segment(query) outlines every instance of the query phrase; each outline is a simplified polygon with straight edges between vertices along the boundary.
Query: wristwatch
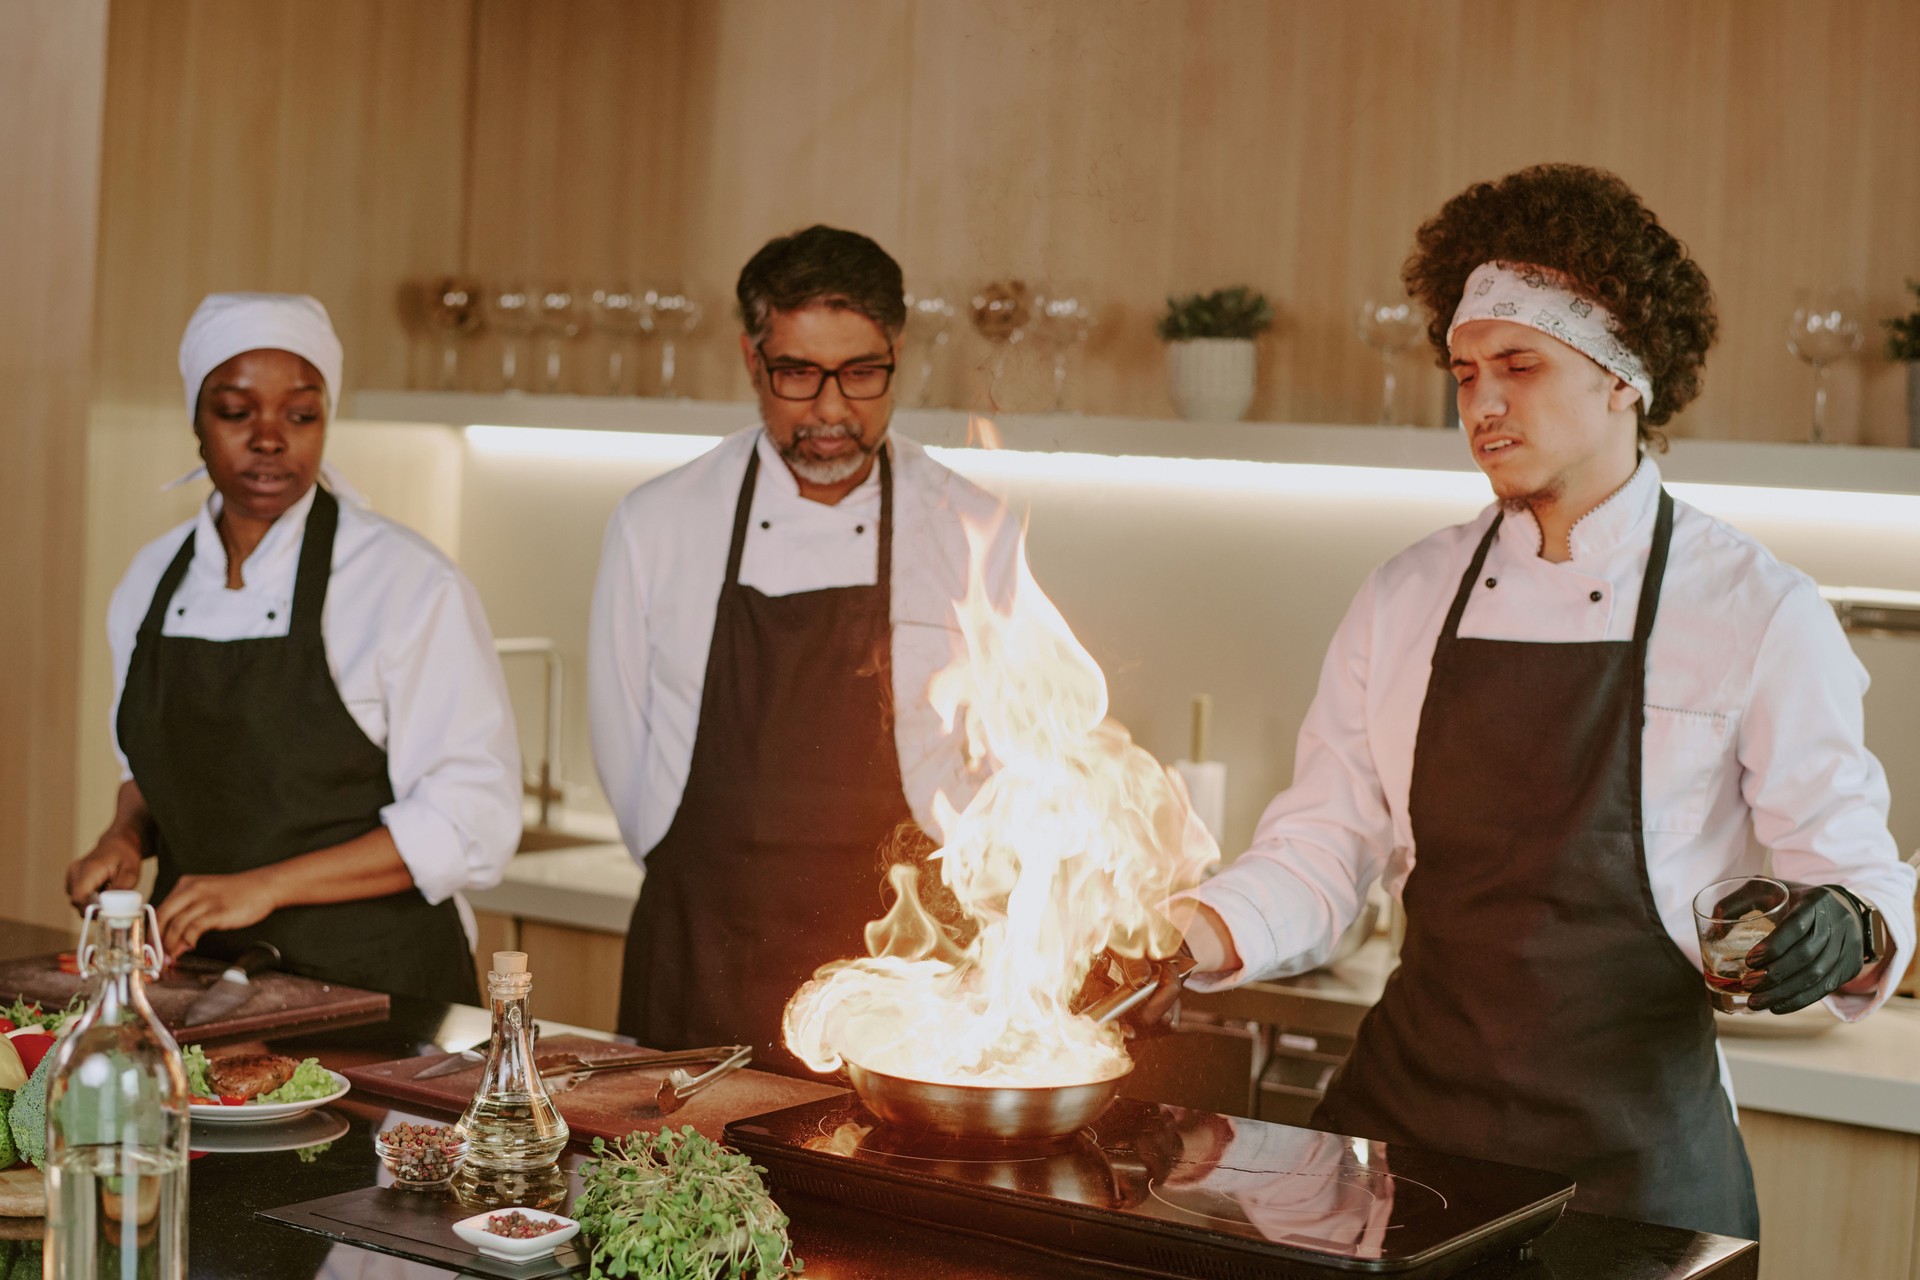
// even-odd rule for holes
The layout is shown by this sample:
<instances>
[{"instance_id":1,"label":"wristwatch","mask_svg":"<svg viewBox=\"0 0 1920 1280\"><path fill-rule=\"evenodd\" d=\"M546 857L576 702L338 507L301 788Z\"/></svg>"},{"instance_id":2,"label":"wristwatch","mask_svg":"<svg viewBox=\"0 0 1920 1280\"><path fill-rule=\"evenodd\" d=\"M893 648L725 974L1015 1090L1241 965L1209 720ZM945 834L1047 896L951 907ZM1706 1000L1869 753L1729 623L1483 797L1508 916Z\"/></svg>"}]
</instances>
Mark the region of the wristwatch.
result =
<instances>
[{"instance_id":1,"label":"wristwatch","mask_svg":"<svg viewBox=\"0 0 1920 1280\"><path fill-rule=\"evenodd\" d=\"M1872 967L1885 952L1884 924L1879 913L1870 905L1849 890L1839 885L1830 885L1832 889L1851 905L1859 917L1862 925L1864 953L1863 969Z\"/></svg>"}]
</instances>

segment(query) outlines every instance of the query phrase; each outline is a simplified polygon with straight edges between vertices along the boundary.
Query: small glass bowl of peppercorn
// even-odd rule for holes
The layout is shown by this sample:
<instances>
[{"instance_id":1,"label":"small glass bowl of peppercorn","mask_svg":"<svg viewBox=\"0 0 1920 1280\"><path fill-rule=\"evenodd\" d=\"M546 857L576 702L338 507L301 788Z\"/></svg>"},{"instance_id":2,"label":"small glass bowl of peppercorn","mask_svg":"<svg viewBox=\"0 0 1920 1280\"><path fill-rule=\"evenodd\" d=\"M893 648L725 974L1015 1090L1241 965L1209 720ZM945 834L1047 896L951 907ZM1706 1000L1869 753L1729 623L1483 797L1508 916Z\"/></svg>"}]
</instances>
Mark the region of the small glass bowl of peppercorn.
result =
<instances>
[{"instance_id":1,"label":"small glass bowl of peppercorn","mask_svg":"<svg viewBox=\"0 0 1920 1280\"><path fill-rule=\"evenodd\" d=\"M463 1164L469 1149L469 1143L464 1134L453 1126L404 1122L376 1133L374 1143L377 1154L398 1185L404 1187L430 1187L444 1185Z\"/></svg>"},{"instance_id":2,"label":"small glass bowl of peppercorn","mask_svg":"<svg viewBox=\"0 0 1920 1280\"><path fill-rule=\"evenodd\" d=\"M575 1219L528 1207L509 1206L474 1215L453 1225L455 1234L484 1255L510 1261L523 1262L546 1255L578 1234L581 1226Z\"/></svg>"}]
</instances>

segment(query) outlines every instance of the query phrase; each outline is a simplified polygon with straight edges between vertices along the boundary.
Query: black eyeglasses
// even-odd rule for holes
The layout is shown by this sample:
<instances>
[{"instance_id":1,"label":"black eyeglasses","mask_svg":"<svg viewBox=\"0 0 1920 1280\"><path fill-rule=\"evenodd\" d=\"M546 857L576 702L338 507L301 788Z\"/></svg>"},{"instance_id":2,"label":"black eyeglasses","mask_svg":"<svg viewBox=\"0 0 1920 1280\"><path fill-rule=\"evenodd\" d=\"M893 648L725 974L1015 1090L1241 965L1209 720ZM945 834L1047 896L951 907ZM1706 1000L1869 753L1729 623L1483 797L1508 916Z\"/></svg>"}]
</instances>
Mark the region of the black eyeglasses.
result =
<instances>
[{"instance_id":1,"label":"black eyeglasses","mask_svg":"<svg viewBox=\"0 0 1920 1280\"><path fill-rule=\"evenodd\" d=\"M763 348L755 346L768 376L769 387L774 397L794 401L810 401L821 395L827 379L832 379L846 400L870 400L879 398L888 391L895 367L893 363L854 362L830 369L811 363L773 364L769 362Z\"/></svg>"}]
</instances>

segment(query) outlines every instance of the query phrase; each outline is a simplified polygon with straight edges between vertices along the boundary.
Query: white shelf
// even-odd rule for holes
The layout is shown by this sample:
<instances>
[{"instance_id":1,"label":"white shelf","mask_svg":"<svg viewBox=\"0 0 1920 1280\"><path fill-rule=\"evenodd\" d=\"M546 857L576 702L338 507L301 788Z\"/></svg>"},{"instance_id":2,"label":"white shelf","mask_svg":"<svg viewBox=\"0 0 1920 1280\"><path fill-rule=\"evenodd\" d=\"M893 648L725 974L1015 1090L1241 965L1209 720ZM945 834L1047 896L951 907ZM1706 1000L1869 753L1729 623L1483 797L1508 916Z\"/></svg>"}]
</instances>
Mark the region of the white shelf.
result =
<instances>
[{"instance_id":1,"label":"white shelf","mask_svg":"<svg viewBox=\"0 0 1920 1280\"><path fill-rule=\"evenodd\" d=\"M1475 468L1456 432L1406 427L1262 423L1195 423L1180 420L1089 416L993 414L1004 448L1026 452L1176 458L1472 472ZM753 403L601 397L389 391L362 391L349 395L343 417L362 421L514 426L721 436L754 422ZM1920 450L1678 439L1659 461L1664 475L1675 482L1920 496ZM969 414L956 410L899 410L894 423L903 434L928 445L961 446L969 443Z\"/></svg>"}]
</instances>

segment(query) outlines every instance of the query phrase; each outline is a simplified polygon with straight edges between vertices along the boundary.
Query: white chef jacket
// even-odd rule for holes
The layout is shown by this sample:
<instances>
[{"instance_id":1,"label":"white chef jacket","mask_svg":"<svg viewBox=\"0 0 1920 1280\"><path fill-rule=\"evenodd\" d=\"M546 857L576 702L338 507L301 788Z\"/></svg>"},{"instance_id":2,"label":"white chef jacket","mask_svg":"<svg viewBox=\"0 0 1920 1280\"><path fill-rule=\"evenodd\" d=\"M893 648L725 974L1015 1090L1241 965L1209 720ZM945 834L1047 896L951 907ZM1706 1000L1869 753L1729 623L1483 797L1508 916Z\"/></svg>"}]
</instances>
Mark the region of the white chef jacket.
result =
<instances>
[{"instance_id":1,"label":"white chef jacket","mask_svg":"<svg viewBox=\"0 0 1920 1280\"><path fill-rule=\"evenodd\" d=\"M372 743L386 750L394 800L380 815L421 894L431 903L498 884L521 835L521 768L514 719L486 615L472 584L439 550L406 528L343 499L321 627L328 663L346 708ZM109 603L108 629L115 669L114 740L124 779L132 776L117 739L118 706L136 639L161 577L191 530L194 555L164 618L163 635L228 641L287 635L298 560L315 491L310 491L276 521L242 566L243 588L226 589L227 555L214 522L222 503L216 491L195 517L148 544L137 553Z\"/></svg>"},{"instance_id":2,"label":"white chef jacket","mask_svg":"<svg viewBox=\"0 0 1920 1280\"><path fill-rule=\"evenodd\" d=\"M628 848L639 862L666 835L689 775L718 600L749 450L759 449L760 461L740 572L740 582L771 596L876 583L879 510L878 468L838 505L804 499L785 462L757 426L730 435L704 456L632 490L615 511L606 533L589 630L590 721L596 768ZM1018 528L997 499L928 457L921 445L891 433L894 529L890 603L895 740L905 797L921 829L939 838L932 800L940 792L962 809L984 777L968 768L961 725L948 729L926 698L931 676L963 654L954 607L966 594L970 557L967 525L983 531L987 591L999 603L1009 599L1022 553Z\"/></svg>"},{"instance_id":3,"label":"white chef jacket","mask_svg":"<svg viewBox=\"0 0 1920 1280\"><path fill-rule=\"evenodd\" d=\"M1649 876L1663 926L1684 953L1699 961L1692 896L1717 878L1761 872L1769 849L1774 873L1790 881L1842 884L1882 913L1897 953L1873 996L1830 996L1833 1012L1852 1021L1887 999L1902 976L1914 945L1915 872L1901 861L1886 824L1890 797L1883 769L1863 744L1864 671L1814 582L1732 527L1677 500L1668 565L1648 652L1643 750L1643 832ZM1201 991L1302 972L1324 962L1376 878L1398 897L1418 857L1407 813L1414 748L1435 642L1474 549L1498 510L1491 505L1473 521L1432 534L1380 567L1365 581L1329 647L1316 696L1298 736L1294 783L1265 810L1249 851L1194 893L1224 921L1243 962L1241 970L1192 982ZM1458 627L1460 637L1543 643L1631 640L1655 519L1661 476L1649 457L1624 487L1574 526L1566 564L1540 558L1541 530L1529 512L1505 517Z\"/></svg>"}]
</instances>

